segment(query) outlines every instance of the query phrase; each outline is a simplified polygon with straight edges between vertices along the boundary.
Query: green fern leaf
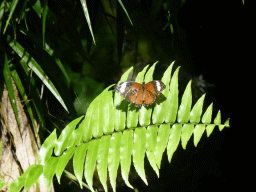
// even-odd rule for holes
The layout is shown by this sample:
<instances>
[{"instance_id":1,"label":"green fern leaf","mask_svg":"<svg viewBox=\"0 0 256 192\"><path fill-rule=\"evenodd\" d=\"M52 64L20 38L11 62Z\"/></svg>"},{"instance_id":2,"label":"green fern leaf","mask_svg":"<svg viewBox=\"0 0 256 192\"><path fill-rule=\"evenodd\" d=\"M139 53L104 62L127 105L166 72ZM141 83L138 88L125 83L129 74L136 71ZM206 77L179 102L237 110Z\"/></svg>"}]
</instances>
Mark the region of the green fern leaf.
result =
<instances>
[{"instance_id":1,"label":"green fern leaf","mask_svg":"<svg viewBox=\"0 0 256 192\"><path fill-rule=\"evenodd\" d=\"M56 170L56 165L57 165L60 158L61 157L50 157L46 162L44 167L43 172L44 181L46 185L46 186L48 189L49 190L52 183L52 180Z\"/></svg>"},{"instance_id":2,"label":"green fern leaf","mask_svg":"<svg viewBox=\"0 0 256 192\"><path fill-rule=\"evenodd\" d=\"M129 173L130 169L131 162L131 158L133 146L133 130L127 130L129 131L124 131L123 134L121 141L120 154L121 166L121 170L122 176L125 182L128 187L133 188L131 184L129 183L128 178Z\"/></svg>"},{"instance_id":3,"label":"green fern leaf","mask_svg":"<svg viewBox=\"0 0 256 192\"><path fill-rule=\"evenodd\" d=\"M136 171L143 181L147 184L144 166L144 157L146 155L152 167L158 176L163 154L167 147L168 160L170 161L173 154L176 150L180 141L184 150L193 133L194 135L194 144L197 145L206 128L208 136L216 124L219 126L220 130L226 126L220 124L220 114L219 112L212 125L211 121L212 105L209 106L202 118L202 125L200 122L202 114L202 108L205 96L204 94L196 103L191 110L192 103L191 80L188 84L182 97L180 107L178 104L178 76L179 68L177 68L171 79L170 77L173 66L173 62L163 76L162 80L166 85L166 89L162 92L166 99L159 103L153 108L151 107L147 108L143 106L139 110L135 110L119 94L115 93L114 102L112 99L112 92L108 91L111 86L104 90L91 104L84 119L80 124L78 129L84 129L83 133L87 135L83 137L79 147L85 142L89 144L87 155L84 151L83 158L85 155L85 165L84 172L85 178L91 190L94 191L92 180L94 170L96 166L99 177L105 191L107 191L107 168L109 173L110 183L115 192L117 172L120 163L121 167L121 172L125 182L129 187L133 188L129 182L128 177L132 161ZM142 83L143 81L147 82L153 80L153 73L156 63L150 67L146 66L138 75L135 81ZM126 81L132 68L130 68L122 77L120 82ZM78 177L79 182L81 186L81 171L74 174Z\"/></svg>"},{"instance_id":4,"label":"green fern leaf","mask_svg":"<svg viewBox=\"0 0 256 192\"><path fill-rule=\"evenodd\" d=\"M165 121L167 116L169 116L170 110L168 103L169 100L167 99L161 103L160 104L155 106L152 116L152 123L155 124L159 124ZM164 74L162 79L161 79L164 84L166 85L166 89L163 92L163 94L165 97L169 95L169 96L173 97L171 96L172 95L167 93L169 93L171 74L174 62L167 68L167 69ZM176 94L179 92L175 92L178 90L174 91L174 94ZM173 90L175 90L174 88ZM170 98L172 99L174 98Z\"/></svg>"},{"instance_id":5,"label":"green fern leaf","mask_svg":"<svg viewBox=\"0 0 256 192\"><path fill-rule=\"evenodd\" d=\"M100 141L97 160L97 169L99 177L100 180L102 184L105 191L108 191L107 184L107 170L108 162L109 150L108 150L110 146L110 141L111 137L109 134L108 136L102 137L102 139Z\"/></svg>"},{"instance_id":6,"label":"green fern leaf","mask_svg":"<svg viewBox=\"0 0 256 192\"><path fill-rule=\"evenodd\" d=\"M92 192L93 190L94 192L92 184L93 175L96 163L97 158L97 154L100 140L91 140L93 141L89 142L89 146L88 148L87 155L85 163L84 174L86 180Z\"/></svg>"},{"instance_id":7,"label":"green fern leaf","mask_svg":"<svg viewBox=\"0 0 256 192\"><path fill-rule=\"evenodd\" d=\"M181 103L178 111L178 120L177 118L178 123L187 123L189 119L190 115L190 112L192 101L191 84L192 82L191 80L188 84L182 97Z\"/></svg>"},{"instance_id":8,"label":"green fern leaf","mask_svg":"<svg viewBox=\"0 0 256 192\"><path fill-rule=\"evenodd\" d=\"M117 170L119 165L120 155L120 149L122 133L120 132L116 133L114 133L111 138L109 150L108 162L108 166L109 172L110 182L114 192L116 191L116 182Z\"/></svg>"},{"instance_id":9,"label":"green fern leaf","mask_svg":"<svg viewBox=\"0 0 256 192\"><path fill-rule=\"evenodd\" d=\"M68 148L63 154L60 158L58 163L56 167L56 176L59 183L60 183L60 179L63 172L69 160L70 160L74 153L77 148L75 146L71 146L73 147Z\"/></svg>"},{"instance_id":10,"label":"green fern leaf","mask_svg":"<svg viewBox=\"0 0 256 192\"><path fill-rule=\"evenodd\" d=\"M121 96L121 95L116 92L115 93L114 98L115 96L114 102L114 106L118 106L117 108L120 110L114 110L115 112L114 117L115 115L114 123L114 127L116 131L125 129L126 119L126 110L125 112L126 107L124 103L123 104L124 99ZM133 69L132 67L124 73L121 78L120 81L121 82L127 81L129 74L132 70ZM135 118L133 118L128 121L130 125L131 125L133 121L130 121ZM129 116L129 112L127 115L127 119ZM134 127L137 126L137 123L136 123ZM130 127L129 125L128 127Z\"/></svg>"},{"instance_id":11,"label":"green fern leaf","mask_svg":"<svg viewBox=\"0 0 256 192\"><path fill-rule=\"evenodd\" d=\"M154 153L155 155L156 162L158 167L158 169L160 169L160 165L162 158L164 150L165 151L168 141L170 133L170 125L168 124L162 124L164 125L160 125L158 131L157 139L155 140L156 144L156 148Z\"/></svg>"},{"instance_id":12,"label":"green fern leaf","mask_svg":"<svg viewBox=\"0 0 256 192\"><path fill-rule=\"evenodd\" d=\"M167 105L165 106L167 107L163 108L163 109L166 115L165 120L165 122L173 123L177 120L176 119L178 108L178 78L179 66L174 73L171 79L170 86L169 90L165 91L164 92L165 97L167 97L166 101L164 103L163 101L163 106Z\"/></svg>"},{"instance_id":13,"label":"green fern leaf","mask_svg":"<svg viewBox=\"0 0 256 192\"><path fill-rule=\"evenodd\" d=\"M182 125L180 124L174 124L171 129L171 132L169 137L169 141L167 147L167 153L169 162L171 162L171 157L172 159L173 154L176 150L178 146L180 139L181 135Z\"/></svg>"},{"instance_id":14,"label":"green fern leaf","mask_svg":"<svg viewBox=\"0 0 256 192\"><path fill-rule=\"evenodd\" d=\"M156 152L156 143L155 141L157 140L158 126L148 126L148 127L146 131L146 151L147 157L149 161L150 164L156 173L159 178L159 166L157 166L156 160L155 156L156 158L157 156L155 152Z\"/></svg>"},{"instance_id":15,"label":"green fern leaf","mask_svg":"<svg viewBox=\"0 0 256 192\"><path fill-rule=\"evenodd\" d=\"M48 137L42 146L39 155L39 164L43 166L43 172L48 188L55 173L59 182L65 166L73 155L73 159L74 173L81 187L85 186L94 192L93 183L93 175L96 170L105 191L108 191L107 180L108 175L113 191L116 191L116 183L117 171L120 163L121 169L121 174L127 186L133 188L128 179L132 162L136 171L143 181L148 185L144 168L144 159L146 155L150 164L158 176L164 151L167 149L168 160L170 161L180 142L184 150L190 138L194 133L194 144L196 147L206 129L207 137L211 134L215 126L218 126L220 131L225 127L229 127L229 119L222 125L220 110L212 123L212 103L203 114L203 109L204 95L196 102L191 110L192 103L191 80L188 84L182 96L180 106L178 102L178 78L179 66L175 71L171 78L171 73L174 63L172 63L166 71L162 79L167 88L162 93L164 98L149 107L142 106L139 110L134 108L116 92L113 100L113 91L108 90L114 85L112 85L105 89L91 104L87 110L86 115L76 119L66 126L58 139L55 131ZM146 66L138 75L135 81L142 83L143 81L147 82L152 80L156 63L150 67ZM128 76L132 68L130 68L121 78L120 82L127 81ZM19 187L25 183L24 179L19 181ZM82 183L83 175L88 185ZM54 148L54 153L56 157L51 156ZM26 185L31 186L32 182Z\"/></svg>"},{"instance_id":16,"label":"green fern leaf","mask_svg":"<svg viewBox=\"0 0 256 192\"><path fill-rule=\"evenodd\" d=\"M84 166L84 161L88 147L88 143L86 143L86 144L78 146L76 150L73 158L73 162L74 172L76 176L81 188L83 188L82 185L83 172Z\"/></svg>"}]
</instances>

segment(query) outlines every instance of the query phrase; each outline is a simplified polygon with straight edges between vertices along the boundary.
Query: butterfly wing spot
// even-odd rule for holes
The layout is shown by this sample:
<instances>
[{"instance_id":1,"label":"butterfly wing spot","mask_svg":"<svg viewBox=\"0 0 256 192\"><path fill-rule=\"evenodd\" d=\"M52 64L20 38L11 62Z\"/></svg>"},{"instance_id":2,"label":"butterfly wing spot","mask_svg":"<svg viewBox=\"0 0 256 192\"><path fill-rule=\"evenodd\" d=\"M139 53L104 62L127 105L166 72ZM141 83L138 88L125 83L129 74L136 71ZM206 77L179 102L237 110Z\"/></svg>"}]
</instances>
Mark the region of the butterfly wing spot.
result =
<instances>
[{"instance_id":1,"label":"butterfly wing spot","mask_svg":"<svg viewBox=\"0 0 256 192\"><path fill-rule=\"evenodd\" d=\"M155 101L157 96L164 90L166 86L162 82L158 80L155 80L150 82L145 85L146 86L145 99L144 105L147 106L153 104Z\"/></svg>"},{"instance_id":2,"label":"butterfly wing spot","mask_svg":"<svg viewBox=\"0 0 256 192\"><path fill-rule=\"evenodd\" d=\"M130 95L130 91L131 92L135 93L137 91L135 87L134 89L133 86L134 84L138 84L138 83L131 81L125 81L127 82L123 82L118 85L115 87L115 91L121 94L122 97L126 98L129 93Z\"/></svg>"},{"instance_id":3,"label":"butterfly wing spot","mask_svg":"<svg viewBox=\"0 0 256 192\"><path fill-rule=\"evenodd\" d=\"M158 80L153 80L155 81L152 81L146 84L146 86L149 86L148 90L152 90L154 91L150 91L154 94L155 94L159 95L166 87L164 83L162 81Z\"/></svg>"}]
</instances>

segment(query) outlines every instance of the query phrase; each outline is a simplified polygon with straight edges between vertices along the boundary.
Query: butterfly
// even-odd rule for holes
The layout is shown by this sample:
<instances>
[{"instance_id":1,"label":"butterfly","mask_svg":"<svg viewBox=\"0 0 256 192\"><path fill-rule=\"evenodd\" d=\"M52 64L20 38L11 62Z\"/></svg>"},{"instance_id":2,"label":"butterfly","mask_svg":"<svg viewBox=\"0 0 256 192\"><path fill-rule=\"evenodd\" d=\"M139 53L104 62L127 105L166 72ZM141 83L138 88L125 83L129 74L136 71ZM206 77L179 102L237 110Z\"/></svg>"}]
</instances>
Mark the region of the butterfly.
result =
<instances>
[{"instance_id":1,"label":"butterfly","mask_svg":"<svg viewBox=\"0 0 256 192\"><path fill-rule=\"evenodd\" d=\"M142 105L142 104L147 107L155 102L156 98L166 87L164 83L162 81L158 80L154 80L145 84L145 82L144 82L141 84L133 81L129 81L123 82L118 85L115 86L115 91L121 94L121 96L125 98L128 101L135 104L135 107L138 107Z\"/></svg>"}]
</instances>

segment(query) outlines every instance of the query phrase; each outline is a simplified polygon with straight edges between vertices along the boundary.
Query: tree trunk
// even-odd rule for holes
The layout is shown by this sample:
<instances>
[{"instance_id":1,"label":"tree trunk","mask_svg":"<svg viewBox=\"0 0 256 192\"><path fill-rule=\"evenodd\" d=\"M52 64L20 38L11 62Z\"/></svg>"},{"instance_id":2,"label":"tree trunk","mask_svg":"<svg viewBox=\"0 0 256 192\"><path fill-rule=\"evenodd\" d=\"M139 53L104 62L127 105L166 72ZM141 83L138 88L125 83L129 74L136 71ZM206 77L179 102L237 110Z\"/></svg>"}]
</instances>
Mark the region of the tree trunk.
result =
<instances>
[{"instance_id":1,"label":"tree trunk","mask_svg":"<svg viewBox=\"0 0 256 192\"><path fill-rule=\"evenodd\" d=\"M0 173L3 177L2 179L6 184L2 191L8 191L8 188L13 181L23 173L24 173L29 166L34 164L37 165L37 163L39 148L41 146L40 141L38 137L38 131L39 126L37 122L35 122L38 128L34 129L28 115L25 113L23 103L19 97L18 90L13 82L13 85L17 102L18 113L20 122L20 128L19 128L8 94L8 92L5 85L0 87L1 108L0 109L0 143L2 140L2 155L0 161ZM41 176L39 181L31 187L28 191L30 192L35 191L39 191L46 192L47 190L43 180L43 177ZM54 191L53 185L51 185L50 192Z\"/></svg>"}]
</instances>

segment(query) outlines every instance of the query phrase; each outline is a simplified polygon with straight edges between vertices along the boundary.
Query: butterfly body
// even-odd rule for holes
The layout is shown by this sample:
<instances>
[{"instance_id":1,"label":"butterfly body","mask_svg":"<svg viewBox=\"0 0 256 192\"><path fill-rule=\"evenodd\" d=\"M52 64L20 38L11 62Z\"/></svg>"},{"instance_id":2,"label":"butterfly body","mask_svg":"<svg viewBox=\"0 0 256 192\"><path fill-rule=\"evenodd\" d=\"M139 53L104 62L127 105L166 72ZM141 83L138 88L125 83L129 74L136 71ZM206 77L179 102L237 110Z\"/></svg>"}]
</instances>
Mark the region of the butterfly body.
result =
<instances>
[{"instance_id":1,"label":"butterfly body","mask_svg":"<svg viewBox=\"0 0 256 192\"><path fill-rule=\"evenodd\" d=\"M135 107L138 107L142 105L142 104L147 107L155 102L156 98L165 88L166 87L162 81L158 80L154 80L147 83L143 82L142 84L132 81L128 81L120 83L119 85L115 86L115 91L121 94L121 96L125 98L128 101L135 104Z\"/></svg>"}]
</instances>

